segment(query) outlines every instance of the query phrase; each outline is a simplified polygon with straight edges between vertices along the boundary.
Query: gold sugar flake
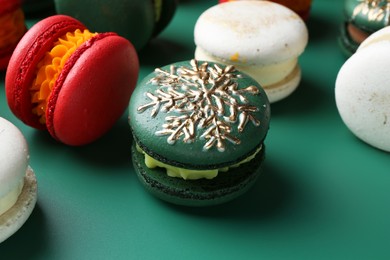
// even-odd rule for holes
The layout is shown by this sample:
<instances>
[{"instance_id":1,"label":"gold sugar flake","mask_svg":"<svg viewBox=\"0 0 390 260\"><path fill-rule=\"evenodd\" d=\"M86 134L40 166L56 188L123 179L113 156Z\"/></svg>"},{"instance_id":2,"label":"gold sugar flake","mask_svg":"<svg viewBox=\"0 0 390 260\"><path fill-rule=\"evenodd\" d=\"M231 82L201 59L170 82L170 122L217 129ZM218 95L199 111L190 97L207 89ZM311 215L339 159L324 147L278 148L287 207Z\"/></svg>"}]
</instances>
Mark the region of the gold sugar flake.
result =
<instances>
[{"instance_id":1,"label":"gold sugar flake","mask_svg":"<svg viewBox=\"0 0 390 260\"><path fill-rule=\"evenodd\" d=\"M248 104L247 95L259 95L259 89L255 86L250 86L242 89L238 88L237 79L242 77L233 66L227 66L223 68L216 64L211 66L206 62L199 64L197 60L191 60L190 67L182 67L171 66L168 72L159 68L155 70L156 75L148 82L158 87L153 93L149 92L144 94L150 99L149 103L138 107L138 112L142 113L151 108L151 118L160 113L167 113L162 129L156 132L156 136L167 136L167 142L172 145L180 139L185 143L195 142L196 138L205 140L204 151L215 147L221 152L225 151L226 141L238 145L242 142L231 133L235 123L238 132L244 132L246 125L250 122L257 127L261 123L253 114L259 110L256 106Z\"/></svg>"},{"instance_id":2,"label":"gold sugar flake","mask_svg":"<svg viewBox=\"0 0 390 260\"><path fill-rule=\"evenodd\" d=\"M375 21L379 22L383 20L384 20L384 25L389 25L390 21L389 17L390 13L390 1L388 0L361 0L359 4L354 8L352 16L354 18L360 14L367 15L369 21Z\"/></svg>"}]
</instances>

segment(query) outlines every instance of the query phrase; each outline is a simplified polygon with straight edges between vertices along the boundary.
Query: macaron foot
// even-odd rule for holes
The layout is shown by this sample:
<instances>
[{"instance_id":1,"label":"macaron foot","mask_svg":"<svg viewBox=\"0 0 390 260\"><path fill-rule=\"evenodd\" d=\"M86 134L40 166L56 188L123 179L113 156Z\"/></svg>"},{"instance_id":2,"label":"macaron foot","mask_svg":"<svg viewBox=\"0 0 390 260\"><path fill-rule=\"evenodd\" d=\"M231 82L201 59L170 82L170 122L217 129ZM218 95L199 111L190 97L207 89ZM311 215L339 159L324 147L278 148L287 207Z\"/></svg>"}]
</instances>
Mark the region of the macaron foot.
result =
<instances>
[{"instance_id":1,"label":"macaron foot","mask_svg":"<svg viewBox=\"0 0 390 260\"><path fill-rule=\"evenodd\" d=\"M281 81L277 83L273 84L269 86L264 86L264 89L267 95L270 102L270 103L274 103L283 99L287 97L293 93L296 90L300 83L301 77L301 70L299 65L297 65L291 73Z\"/></svg>"},{"instance_id":2,"label":"macaron foot","mask_svg":"<svg viewBox=\"0 0 390 260\"><path fill-rule=\"evenodd\" d=\"M227 172L221 172L213 179L186 180L179 178L169 177L163 168L155 168L151 169L147 167L144 162L144 155L137 151L136 146L132 145L132 160L135 171L140 181L146 190L158 198L164 201L179 205L188 206L208 206L220 204L233 200L243 194L251 188L257 179L261 172L261 166L265 156L265 147L258 153L254 159L247 163L243 164L236 168L232 168Z\"/></svg>"},{"instance_id":3,"label":"macaron foot","mask_svg":"<svg viewBox=\"0 0 390 260\"><path fill-rule=\"evenodd\" d=\"M36 177L31 167L28 167L24 179L24 185L22 190L15 205L11 207L8 211L1 215L0 216L0 243L4 241L20 229L27 220L31 214L36 204L37 198L37 182Z\"/></svg>"}]
</instances>

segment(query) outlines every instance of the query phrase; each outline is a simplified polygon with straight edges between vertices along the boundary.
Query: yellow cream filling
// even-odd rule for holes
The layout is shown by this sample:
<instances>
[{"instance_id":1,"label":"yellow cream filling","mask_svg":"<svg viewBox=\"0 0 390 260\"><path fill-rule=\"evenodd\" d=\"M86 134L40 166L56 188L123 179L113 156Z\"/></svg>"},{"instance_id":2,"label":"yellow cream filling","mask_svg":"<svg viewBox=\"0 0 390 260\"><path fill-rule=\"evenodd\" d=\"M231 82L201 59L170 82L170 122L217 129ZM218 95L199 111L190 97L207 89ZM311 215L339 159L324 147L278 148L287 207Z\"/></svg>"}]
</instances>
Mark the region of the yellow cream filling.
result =
<instances>
[{"instance_id":1,"label":"yellow cream filling","mask_svg":"<svg viewBox=\"0 0 390 260\"><path fill-rule=\"evenodd\" d=\"M42 124L46 124L46 108L52 90L58 77L66 62L79 46L97 34L98 33L92 33L87 30L82 31L78 29L73 32L68 32L57 40L51 50L45 54L44 58L38 63L36 71L36 76L30 89L31 93L31 100L34 106L32 113L39 116Z\"/></svg>"},{"instance_id":2,"label":"yellow cream filling","mask_svg":"<svg viewBox=\"0 0 390 260\"><path fill-rule=\"evenodd\" d=\"M298 63L298 59L297 57L284 61L277 63L266 65L258 65L246 64L246 61L240 57L239 53L234 53L230 58L230 60L223 60L216 57L208 53L201 48L197 47L195 51L195 55L196 59L200 60L204 60L221 63L229 63L233 62L236 69L243 72L247 74L253 78L262 85L263 88L267 88L269 86L279 82L288 76L295 68Z\"/></svg>"},{"instance_id":3,"label":"yellow cream filling","mask_svg":"<svg viewBox=\"0 0 390 260\"><path fill-rule=\"evenodd\" d=\"M24 183L24 179L22 179L15 188L11 190L6 194L4 196L0 197L0 215L1 215L10 209L16 202L22 190Z\"/></svg>"},{"instance_id":4,"label":"yellow cream filling","mask_svg":"<svg viewBox=\"0 0 390 260\"><path fill-rule=\"evenodd\" d=\"M5 48L18 42L18 41L22 36L26 30L24 20L25 22L24 15L22 9L18 9L10 13L4 15L0 17L0 49Z\"/></svg>"},{"instance_id":5,"label":"yellow cream filling","mask_svg":"<svg viewBox=\"0 0 390 260\"><path fill-rule=\"evenodd\" d=\"M197 170L187 169L181 168L166 164L153 158L147 154L137 145L137 151L145 155L145 165L149 168L153 168L158 167L165 168L168 176L173 177L177 177L190 180L200 179L202 178L211 179L216 178L219 172L227 172L231 168L239 167L241 165L250 161L255 158L256 155L262 150L262 145L251 155L239 162L235 164L230 166L217 169L205 170Z\"/></svg>"}]
</instances>

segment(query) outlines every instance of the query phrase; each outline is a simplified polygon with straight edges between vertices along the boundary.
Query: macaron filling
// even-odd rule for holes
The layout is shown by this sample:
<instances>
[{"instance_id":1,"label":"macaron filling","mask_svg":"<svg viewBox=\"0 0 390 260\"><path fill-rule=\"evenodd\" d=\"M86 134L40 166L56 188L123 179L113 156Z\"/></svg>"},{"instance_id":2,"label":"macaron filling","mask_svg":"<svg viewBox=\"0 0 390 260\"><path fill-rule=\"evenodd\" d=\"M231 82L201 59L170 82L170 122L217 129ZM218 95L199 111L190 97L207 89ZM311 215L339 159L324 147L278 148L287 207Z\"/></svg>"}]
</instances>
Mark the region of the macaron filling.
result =
<instances>
[{"instance_id":1,"label":"macaron filling","mask_svg":"<svg viewBox=\"0 0 390 260\"><path fill-rule=\"evenodd\" d=\"M46 122L46 112L47 106L51 93L62 70L67 61L76 50L80 46L93 37L97 35L97 33L92 33L86 29L82 31L77 29L73 32L68 32L59 38L54 44L53 48L45 54L42 60L38 64L36 70L36 76L30 88L31 96L31 101L34 105L32 113L38 116L40 123L45 124Z\"/></svg>"},{"instance_id":2,"label":"macaron filling","mask_svg":"<svg viewBox=\"0 0 390 260\"><path fill-rule=\"evenodd\" d=\"M176 177L181 178L187 180L193 180L205 178L206 179L211 179L216 178L219 172L228 172L230 168L236 168L243 164L248 162L255 158L255 157L262 149L262 145L251 155L237 163L221 168L216 169L200 170L187 169L178 167L164 163L150 156L137 145L136 147L138 152L144 154L145 158L145 166L151 169L158 167L165 168L167 175L171 177Z\"/></svg>"},{"instance_id":3,"label":"macaron filling","mask_svg":"<svg viewBox=\"0 0 390 260\"><path fill-rule=\"evenodd\" d=\"M22 37L26 30L24 16L22 9L17 9L12 12L0 16L0 49L8 48L9 46L13 46Z\"/></svg>"},{"instance_id":4,"label":"macaron filling","mask_svg":"<svg viewBox=\"0 0 390 260\"><path fill-rule=\"evenodd\" d=\"M350 37L355 43L360 44L367 38L369 37L370 33L368 33L360 29L351 23L348 23L347 26L347 30Z\"/></svg>"},{"instance_id":5,"label":"macaron filling","mask_svg":"<svg viewBox=\"0 0 390 260\"><path fill-rule=\"evenodd\" d=\"M241 60L239 53L232 54L229 60L224 60L214 56L203 49L197 46L196 50L195 55L198 59L221 63L234 64L236 69L243 72L247 74L253 78L258 82L265 88L269 86L275 85L290 75L294 70L298 64L298 59L297 57L287 60L272 64L267 65L261 64L258 65L254 64L248 64L245 60Z\"/></svg>"},{"instance_id":6,"label":"macaron filling","mask_svg":"<svg viewBox=\"0 0 390 260\"><path fill-rule=\"evenodd\" d=\"M4 119L0 117L0 191L0 215L1 215L10 209L16 202L22 191L26 174L28 167L29 156L27 144L20 131L13 125Z\"/></svg>"},{"instance_id":7,"label":"macaron filling","mask_svg":"<svg viewBox=\"0 0 390 260\"><path fill-rule=\"evenodd\" d=\"M16 202L22 190L24 183L24 179L22 179L15 185L16 186L2 196L0 198L0 215L1 215L9 210Z\"/></svg>"}]
</instances>

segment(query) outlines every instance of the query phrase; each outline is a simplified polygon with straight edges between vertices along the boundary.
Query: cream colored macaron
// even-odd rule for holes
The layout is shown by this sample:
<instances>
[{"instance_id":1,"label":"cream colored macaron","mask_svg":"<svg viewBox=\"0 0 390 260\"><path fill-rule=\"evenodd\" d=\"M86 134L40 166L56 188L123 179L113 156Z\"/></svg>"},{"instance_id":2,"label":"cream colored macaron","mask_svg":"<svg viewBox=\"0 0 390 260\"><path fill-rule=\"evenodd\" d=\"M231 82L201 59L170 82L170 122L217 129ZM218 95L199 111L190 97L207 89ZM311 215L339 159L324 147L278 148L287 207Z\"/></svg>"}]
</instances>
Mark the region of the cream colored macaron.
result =
<instances>
[{"instance_id":1,"label":"cream colored macaron","mask_svg":"<svg viewBox=\"0 0 390 260\"><path fill-rule=\"evenodd\" d=\"M197 21L194 30L194 38L196 46L195 59L234 65L237 69L253 77L265 90L270 102L275 102L284 98L291 94L298 86L301 78L301 72L297 57L303 53L308 41L308 32L305 23L296 13L281 5L266 1L236 1L216 5L203 12Z\"/></svg>"},{"instance_id":2,"label":"cream colored macaron","mask_svg":"<svg viewBox=\"0 0 390 260\"><path fill-rule=\"evenodd\" d=\"M335 85L335 92L336 104L340 115L343 121L346 125L358 138L375 147L385 151L390 152L390 75L389 71L390 63L390 28L386 27L369 36L360 46L356 52L342 66L338 74Z\"/></svg>"},{"instance_id":3,"label":"cream colored macaron","mask_svg":"<svg viewBox=\"0 0 390 260\"><path fill-rule=\"evenodd\" d=\"M29 165L29 155L27 143L24 137L17 127L5 119L0 117L0 203L0 243L15 233L27 220L36 204L37 198L37 182L33 171Z\"/></svg>"}]
</instances>

